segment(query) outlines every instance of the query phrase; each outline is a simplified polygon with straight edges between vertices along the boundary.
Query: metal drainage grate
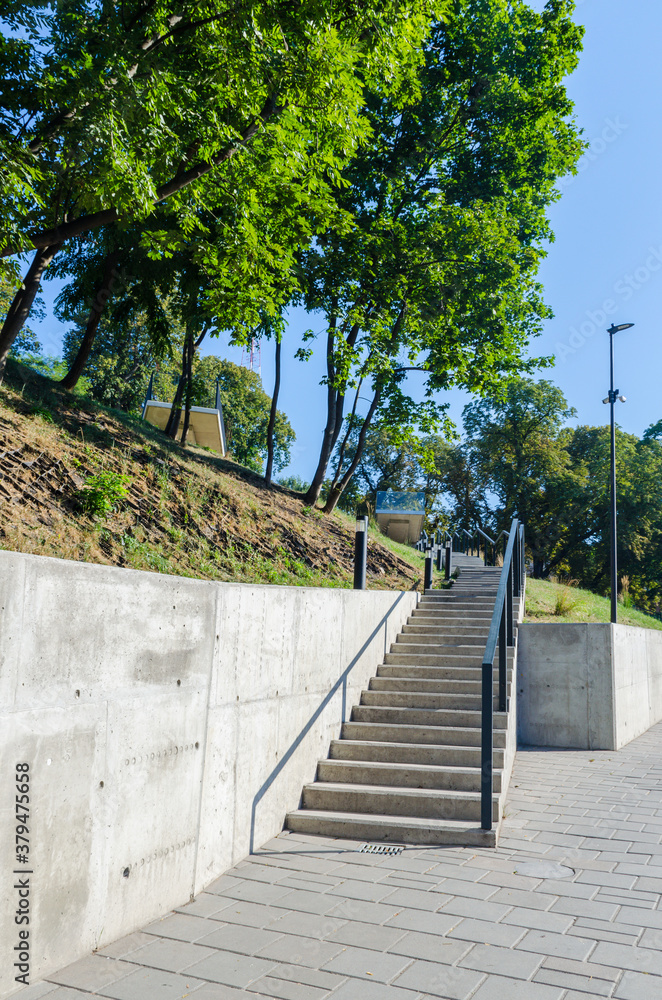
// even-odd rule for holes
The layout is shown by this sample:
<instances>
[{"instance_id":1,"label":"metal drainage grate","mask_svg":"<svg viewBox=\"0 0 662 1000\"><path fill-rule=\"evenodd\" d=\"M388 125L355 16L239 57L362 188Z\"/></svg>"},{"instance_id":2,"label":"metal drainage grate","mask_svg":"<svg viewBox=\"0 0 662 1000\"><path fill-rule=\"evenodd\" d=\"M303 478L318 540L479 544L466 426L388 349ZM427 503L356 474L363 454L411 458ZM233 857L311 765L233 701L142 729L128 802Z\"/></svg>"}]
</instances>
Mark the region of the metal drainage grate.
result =
<instances>
[{"instance_id":1,"label":"metal drainage grate","mask_svg":"<svg viewBox=\"0 0 662 1000\"><path fill-rule=\"evenodd\" d=\"M365 843L358 848L358 852L363 853L394 855L398 855L404 850L403 846L388 845L380 844L371 844Z\"/></svg>"}]
</instances>

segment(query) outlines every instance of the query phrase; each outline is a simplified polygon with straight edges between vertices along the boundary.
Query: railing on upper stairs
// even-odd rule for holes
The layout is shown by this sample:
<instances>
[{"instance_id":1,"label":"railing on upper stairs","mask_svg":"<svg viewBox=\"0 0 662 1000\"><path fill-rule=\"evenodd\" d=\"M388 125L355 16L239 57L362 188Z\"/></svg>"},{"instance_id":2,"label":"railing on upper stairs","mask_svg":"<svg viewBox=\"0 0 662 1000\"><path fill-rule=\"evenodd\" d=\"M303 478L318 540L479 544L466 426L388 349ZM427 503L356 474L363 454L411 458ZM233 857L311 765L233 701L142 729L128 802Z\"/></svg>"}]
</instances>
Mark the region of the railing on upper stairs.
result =
<instances>
[{"instance_id":1,"label":"railing on upper stairs","mask_svg":"<svg viewBox=\"0 0 662 1000\"><path fill-rule=\"evenodd\" d=\"M484 830L492 830L493 769L494 661L498 643L498 668L499 672L498 697L498 712L507 712L507 693L508 647L514 647L513 602L519 599L523 591L525 570L525 550L524 525L514 517L508 536L495 604L482 663L481 776L481 825Z\"/></svg>"}]
</instances>

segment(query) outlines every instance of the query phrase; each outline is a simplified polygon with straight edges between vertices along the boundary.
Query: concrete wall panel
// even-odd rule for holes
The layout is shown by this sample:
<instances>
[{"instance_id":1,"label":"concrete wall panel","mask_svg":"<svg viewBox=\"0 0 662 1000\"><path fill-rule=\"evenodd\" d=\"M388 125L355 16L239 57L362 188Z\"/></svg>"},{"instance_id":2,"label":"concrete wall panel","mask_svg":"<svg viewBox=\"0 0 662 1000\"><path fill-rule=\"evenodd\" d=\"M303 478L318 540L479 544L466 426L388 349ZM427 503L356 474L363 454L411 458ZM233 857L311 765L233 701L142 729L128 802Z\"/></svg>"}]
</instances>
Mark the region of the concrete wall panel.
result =
<instances>
[{"instance_id":1,"label":"concrete wall panel","mask_svg":"<svg viewBox=\"0 0 662 1000\"><path fill-rule=\"evenodd\" d=\"M662 632L612 624L579 624L527 623L520 628L519 682L518 687L519 739L523 744L588 749L618 749L662 719Z\"/></svg>"},{"instance_id":2,"label":"concrete wall panel","mask_svg":"<svg viewBox=\"0 0 662 1000\"><path fill-rule=\"evenodd\" d=\"M286 812L298 805L303 784L314 778L317 760L327 755L329 745L416 602L416 594L218 584L0 551L0 691L3 695L0 740L2 762L29 761L34 776L31 807L35 892L32 978L42 976L131 931L180 904L281 829ZM0 822L4 830L13 828L14 791L10 782L0 791ZM0 914L0 940L10 940L14 931L10 891ZM10 968L0 968L0 997L15 989ZM5 839L0 852L5 871L12 871L13 855Z\"/></svg>"}]
</instances>

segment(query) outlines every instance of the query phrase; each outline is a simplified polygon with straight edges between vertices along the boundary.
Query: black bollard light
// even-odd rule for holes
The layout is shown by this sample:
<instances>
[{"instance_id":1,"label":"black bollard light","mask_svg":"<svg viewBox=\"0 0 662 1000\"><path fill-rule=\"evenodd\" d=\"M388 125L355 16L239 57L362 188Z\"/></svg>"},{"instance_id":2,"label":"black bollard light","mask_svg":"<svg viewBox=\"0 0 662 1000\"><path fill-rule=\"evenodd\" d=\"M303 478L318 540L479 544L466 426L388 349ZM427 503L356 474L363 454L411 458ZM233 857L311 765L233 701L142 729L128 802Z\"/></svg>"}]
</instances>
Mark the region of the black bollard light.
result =
<instances>
[{"instance_id":1,"label":"black bollard light","mask_svg":"<svg viewBox=\"0 0 662 1000\"><path fill-rule=\"evenodd\" d=\"M438 544L436 551L436 565L437 571L441 571L443 563L443 549L441 545L442 544Z\"/></svg>"},{"instance_id":2,"label":"black bollard light","mask_svg":"<svg viewBox=\"0 0 662 1000\"><path fill-rule=\"evenodd\" d=\"M450 580L451 574L451 557L452 549L450 544L447 544L445 551L445 578L447 581Z\"/></svg>"},{"instance_id":3,"label":"black bollard light","mask_svg":"<svg viewBox=\"0 0 662 1000\"><path fill-rule=\"evenodd\" d=\"M428 546L426 550L424 581L424 592L430 590L432 587L433 573L433 562L432 547Z\"/></svg>"},{"instance_id":4,"label":"black bollard light","mask_svg":"<svg viewBox=\"0 0 662 1000\"><path fill-rule=\"evenodd\" d=\"M355 548L354 571L354 581L353 588L361 590L366 589L367 551L368 531L368 515L357 516L355 531Z\"/></svg>"}]
</instances>

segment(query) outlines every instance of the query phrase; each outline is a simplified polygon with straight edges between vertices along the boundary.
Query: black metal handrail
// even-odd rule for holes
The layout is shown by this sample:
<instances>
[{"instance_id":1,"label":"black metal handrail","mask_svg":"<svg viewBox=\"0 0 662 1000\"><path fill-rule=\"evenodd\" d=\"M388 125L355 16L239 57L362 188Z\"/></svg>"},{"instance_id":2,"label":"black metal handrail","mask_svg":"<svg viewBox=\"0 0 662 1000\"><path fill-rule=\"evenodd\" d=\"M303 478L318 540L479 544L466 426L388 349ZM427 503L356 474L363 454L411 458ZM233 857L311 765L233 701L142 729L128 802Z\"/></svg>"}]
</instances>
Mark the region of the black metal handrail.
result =
<instances>
[{"instance_id":1,"label":"black metal handrail","mask_svg":"<svg viewBox=\"0 0 662 1000\"><path fill-rule=\"evenodd\" d=\"M489 535L477 526L476 527L476 531L488 542L492 545L493 560L491 564L494 565L496 560L496 542ZM490 565L488 562L487 546L485 546L484 566ZM480 555L480 549L478 549L478 555Z\"/></svg>"},{"instance_id":2,"label":"black metal handrail","mask_svg":"<svg viewBox=\"0 0 662 1000\"><path fill-rule=\"evenodd\" d=\"M507 647L514 647L513 608L513 599L521 596L524 582L523 577L525 567L524 554L524 527L518 519L514 517L510 529L492 617L482 664L481 773L481 827L486 830L492 830L493 790L493 674L494 660L498 643L499 659L498 711L507 712Z\"/></svg>"}]
</instances>

